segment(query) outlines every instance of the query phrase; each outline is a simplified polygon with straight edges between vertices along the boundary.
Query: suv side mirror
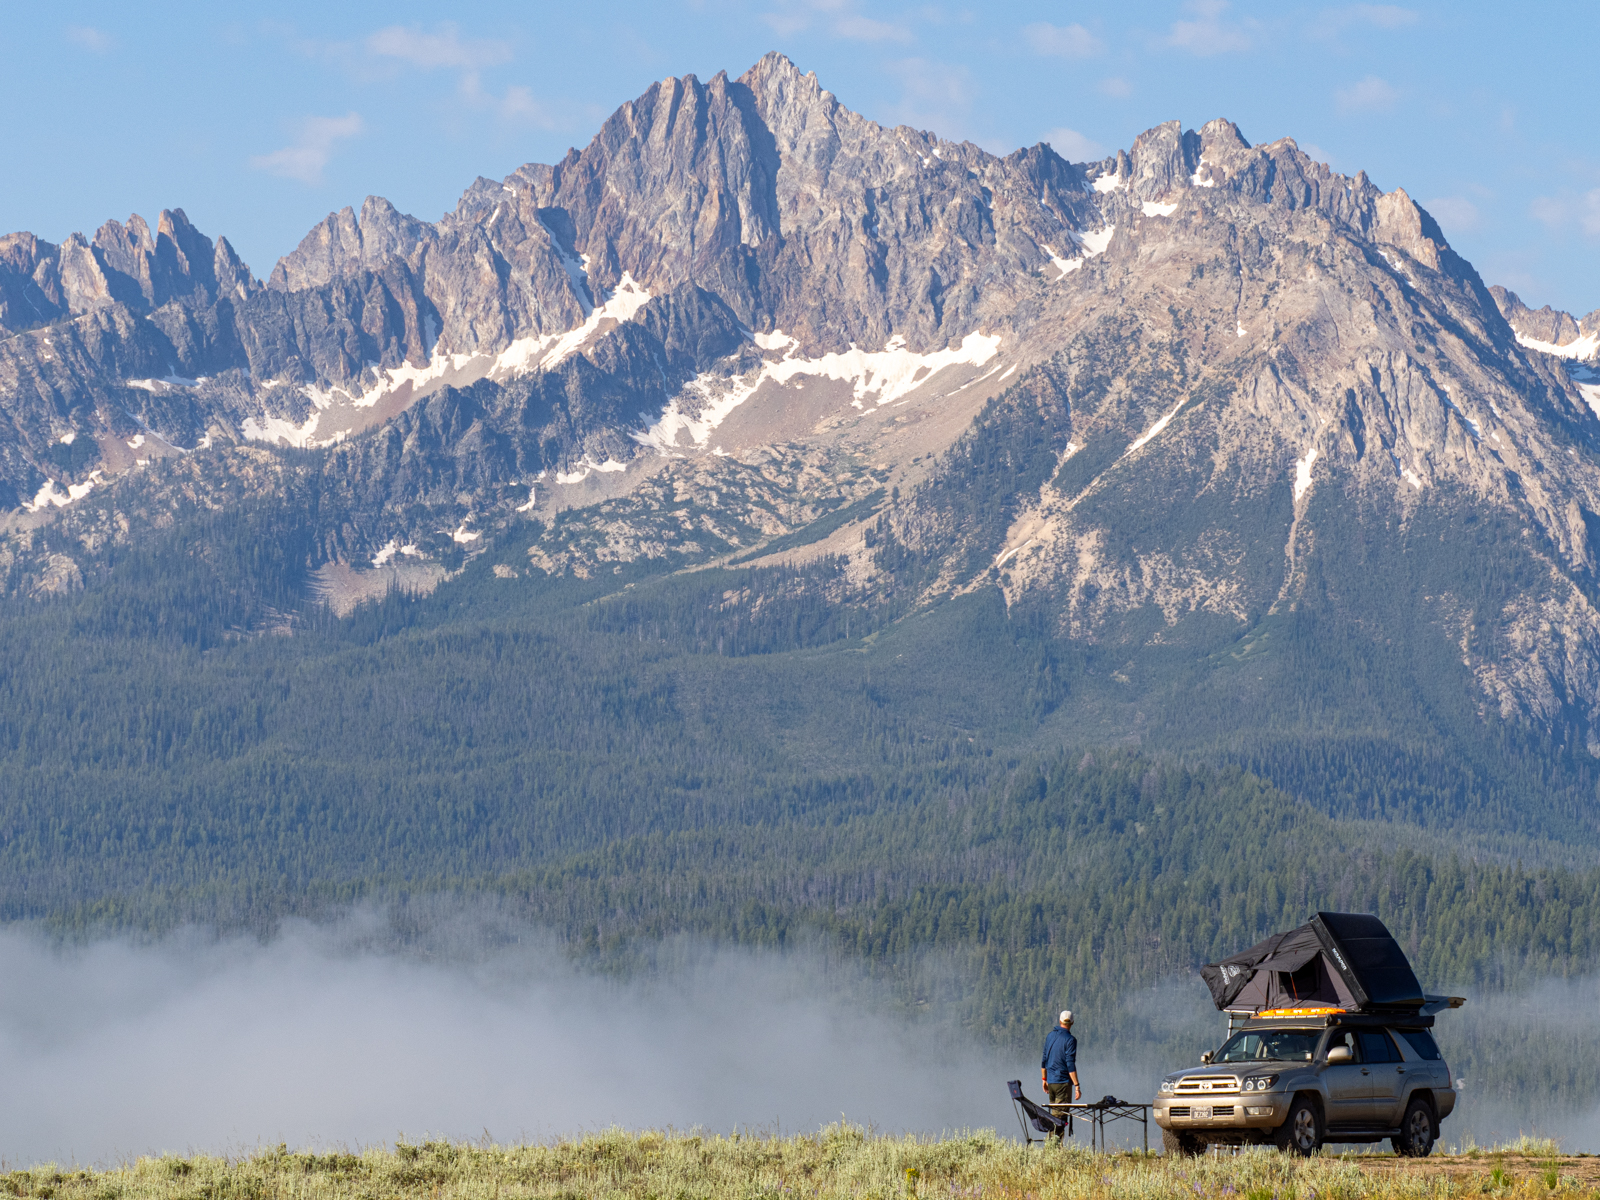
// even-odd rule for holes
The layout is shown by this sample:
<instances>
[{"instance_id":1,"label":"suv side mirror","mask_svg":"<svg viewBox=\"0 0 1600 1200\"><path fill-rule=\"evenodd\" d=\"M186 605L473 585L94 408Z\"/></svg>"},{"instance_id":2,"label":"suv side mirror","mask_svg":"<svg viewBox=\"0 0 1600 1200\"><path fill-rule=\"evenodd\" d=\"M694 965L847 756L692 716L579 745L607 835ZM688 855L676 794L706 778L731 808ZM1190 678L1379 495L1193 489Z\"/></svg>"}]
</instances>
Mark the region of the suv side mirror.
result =
<instances>
[{"instance_id":1,"label":"suv side mirror","mask_svg":"<svg viewBox=\"0 0 1600 1200\"><path fill-rule=\"evenodd\" d=\"M1353 1057L1350 1047L1345 1045L1339 1045L1329 1049L1326 1058L1327 1063L1331 1065L1351 1062Z\"/></svg>"},{"instance_id":2,"label":"suv side mirror","mask_svg":"<svg viewBox=\"0 0 1600 1200\"><path fill-rule=\"evenodd\" d=\"M1210 1051L1208 1050L1201 1055L1201 1063L1209 1065L1213 1061L1214 1055L1214 1051Z\"/></svg>"}]
</instances>

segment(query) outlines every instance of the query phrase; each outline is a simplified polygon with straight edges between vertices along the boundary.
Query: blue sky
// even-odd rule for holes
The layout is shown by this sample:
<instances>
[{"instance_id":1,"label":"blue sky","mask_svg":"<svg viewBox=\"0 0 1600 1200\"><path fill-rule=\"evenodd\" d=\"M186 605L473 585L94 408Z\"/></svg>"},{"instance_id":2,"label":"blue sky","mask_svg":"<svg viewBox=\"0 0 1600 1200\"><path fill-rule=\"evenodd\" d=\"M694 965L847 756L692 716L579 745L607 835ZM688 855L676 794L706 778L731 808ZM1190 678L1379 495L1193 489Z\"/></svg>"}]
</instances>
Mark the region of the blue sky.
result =
<instances>
[{"instance_id":1,"label":"blue sky","mask_svg":"<svg viewBox=\"0 0 1600 1200\"><path fill-rule=\"evenodd\" d=\"M226 235L260 277L329 211L379 193L409 213L435 220L478 174L501 177L526 161L550 161L587 140L612 109L666 75L739 73L768 49L781 49L853 108L882 123L908 123L1003 152L1044 139L1075 160L1129 145L1140 130L1176 117L1192 128L1217 115L1233 118L1254 143L1287 136L1343 172L1364 168L1383 189L1403 186L1430 210L1487 281L1579 313L1600 307L1600 154L1594 134L1593 47L1600 29L1600 5L1567 3L1307 4L1184 0L1174 3L960 5L813 0L437 4L286 1L268 6L193 4L10 4L0 31L6 172L0 174L0 230L27 229L54 241L112 218L181 206L204 233Z\"/></svg>"}]
</instances>

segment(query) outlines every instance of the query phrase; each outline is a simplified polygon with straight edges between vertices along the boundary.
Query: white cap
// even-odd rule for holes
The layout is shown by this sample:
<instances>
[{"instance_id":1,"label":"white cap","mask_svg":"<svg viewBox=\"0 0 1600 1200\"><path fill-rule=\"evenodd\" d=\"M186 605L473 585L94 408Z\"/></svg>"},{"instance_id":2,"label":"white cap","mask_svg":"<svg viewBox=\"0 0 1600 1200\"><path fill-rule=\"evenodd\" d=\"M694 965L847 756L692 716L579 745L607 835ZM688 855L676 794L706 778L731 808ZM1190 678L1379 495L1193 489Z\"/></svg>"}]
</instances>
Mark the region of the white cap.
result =
<instances>
[{"instance_id":1,"label":"white cap","mask_svg":"<svg viewBox=\"0 0 1600 1200\"><path fill-rule=\"evenodd\" d=\"M1074 1015L1070 1009L1060 1011L1059 1018L1060 1023L1067 1023L1073 1021Z\"/></svg>"}]
</instances>

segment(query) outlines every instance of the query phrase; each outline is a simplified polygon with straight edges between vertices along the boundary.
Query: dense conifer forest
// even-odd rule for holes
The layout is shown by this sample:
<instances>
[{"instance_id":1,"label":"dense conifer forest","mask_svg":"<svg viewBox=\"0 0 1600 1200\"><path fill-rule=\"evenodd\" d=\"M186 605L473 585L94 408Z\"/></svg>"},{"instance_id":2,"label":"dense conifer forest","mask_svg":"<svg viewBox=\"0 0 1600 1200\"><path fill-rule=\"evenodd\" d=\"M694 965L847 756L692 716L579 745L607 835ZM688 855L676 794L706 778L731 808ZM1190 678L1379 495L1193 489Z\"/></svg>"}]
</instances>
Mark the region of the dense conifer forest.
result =
<instances>
[{"instance_id":1,"label":"dense conifer forest","mask_svg":"<svg viewBox=\"0 0 1600 1200\"><path fill-rule=\"evenodd\" d=\"M1466 726L1467 705L1415 705L1416 676L1363 653L1324 613L1266 620L1233 650L1276 671L1317 673L1320 721L1292 711L1258 723L1224 719L1205 687L1177 674L1139 688L1140 736L1104 737L1105 717L1130 707L1109 656L1056 639L1040 613L1007 609L993 589L920 609L869 595L824 600L836 565L655 575L629 569L602 581L496 578L493 563L517 560L521 543L491 546L430 598L394 593L342 620L302 601L304 554L284 513L265 508L204 517L148 549L119 556L86 592L42 603L12 601L0 622L0 897L7 919L42 921L69 937L110 929L157 931L191 919L265 931L286 915L323 915L357 899L396 904L423 893L486 897L563 936L577 957L619 964L673 933L762 948L824 942L893 982L906 1005L945 1011L980 1036L1019 1045L1062 994L1100 1014L1095 1032L1108 1050L1178 1046L1192 1037L1137 996L1322 908L1378 912L1403 941L1427 987L1495 992L1529 976L1581 976L1600 960L1600 872L1582 865L1593 843L1586 765L1528 733ZM1573 1096L1594 1091L1596 1066L1570 1059L1562 1087Z\"/></svg>"}]
</instances>

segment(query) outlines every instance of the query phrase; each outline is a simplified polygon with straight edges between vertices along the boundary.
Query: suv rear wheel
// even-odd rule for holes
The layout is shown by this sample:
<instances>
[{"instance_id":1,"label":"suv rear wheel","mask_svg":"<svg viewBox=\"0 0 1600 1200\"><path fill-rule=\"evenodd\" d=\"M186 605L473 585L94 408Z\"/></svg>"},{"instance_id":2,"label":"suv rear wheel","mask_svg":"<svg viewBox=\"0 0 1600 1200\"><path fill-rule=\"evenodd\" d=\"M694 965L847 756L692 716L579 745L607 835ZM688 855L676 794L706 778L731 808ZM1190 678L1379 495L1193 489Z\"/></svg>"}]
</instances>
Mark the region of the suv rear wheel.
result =
<instances>
[{"instance_id":1,"label":"suv rear wheel","mask_svg":"<svg viewBox=\"0 0 1600 1200\"><path fill-rule=\"evenodd\" d=\"M1401 1124L1400 1134L1390 1140L1396 1155L1421 1158L1429 1156L1434 1144L1434 1129L1432 1113L1425 1101L1419 1098L1413 1098L1407 1108Z\"/></svg>"},{"instance_id":2,"label":"suv rear wheel","mask_svg":"<svg viewBox=\"0 0 1600 1200\"><path fill-rule=\"evenodd\" d=\"M1285 1122L1274 1132L1273 1141L1281 1151L1302 1156L1313 1156L1322 1146L1323 1133L1320 1115L1314 1102L1306 1096L1297 1096L1291 1106Z\"/></svg>"},{"instance_id":3,"label":"suv rear wheel","mask_svg":"<svg viewBox=\"0 0 1600 1200\"><path fill-rule=\"evenodd\" d=\"M1181 1134L1169 1129L1162 1129L1164 1153L1169 1156L1180 1157L1196 1157L1202 1152L1203 1148L1198 1139L1190 1135Z\"/></svg>"}]
</instances>

